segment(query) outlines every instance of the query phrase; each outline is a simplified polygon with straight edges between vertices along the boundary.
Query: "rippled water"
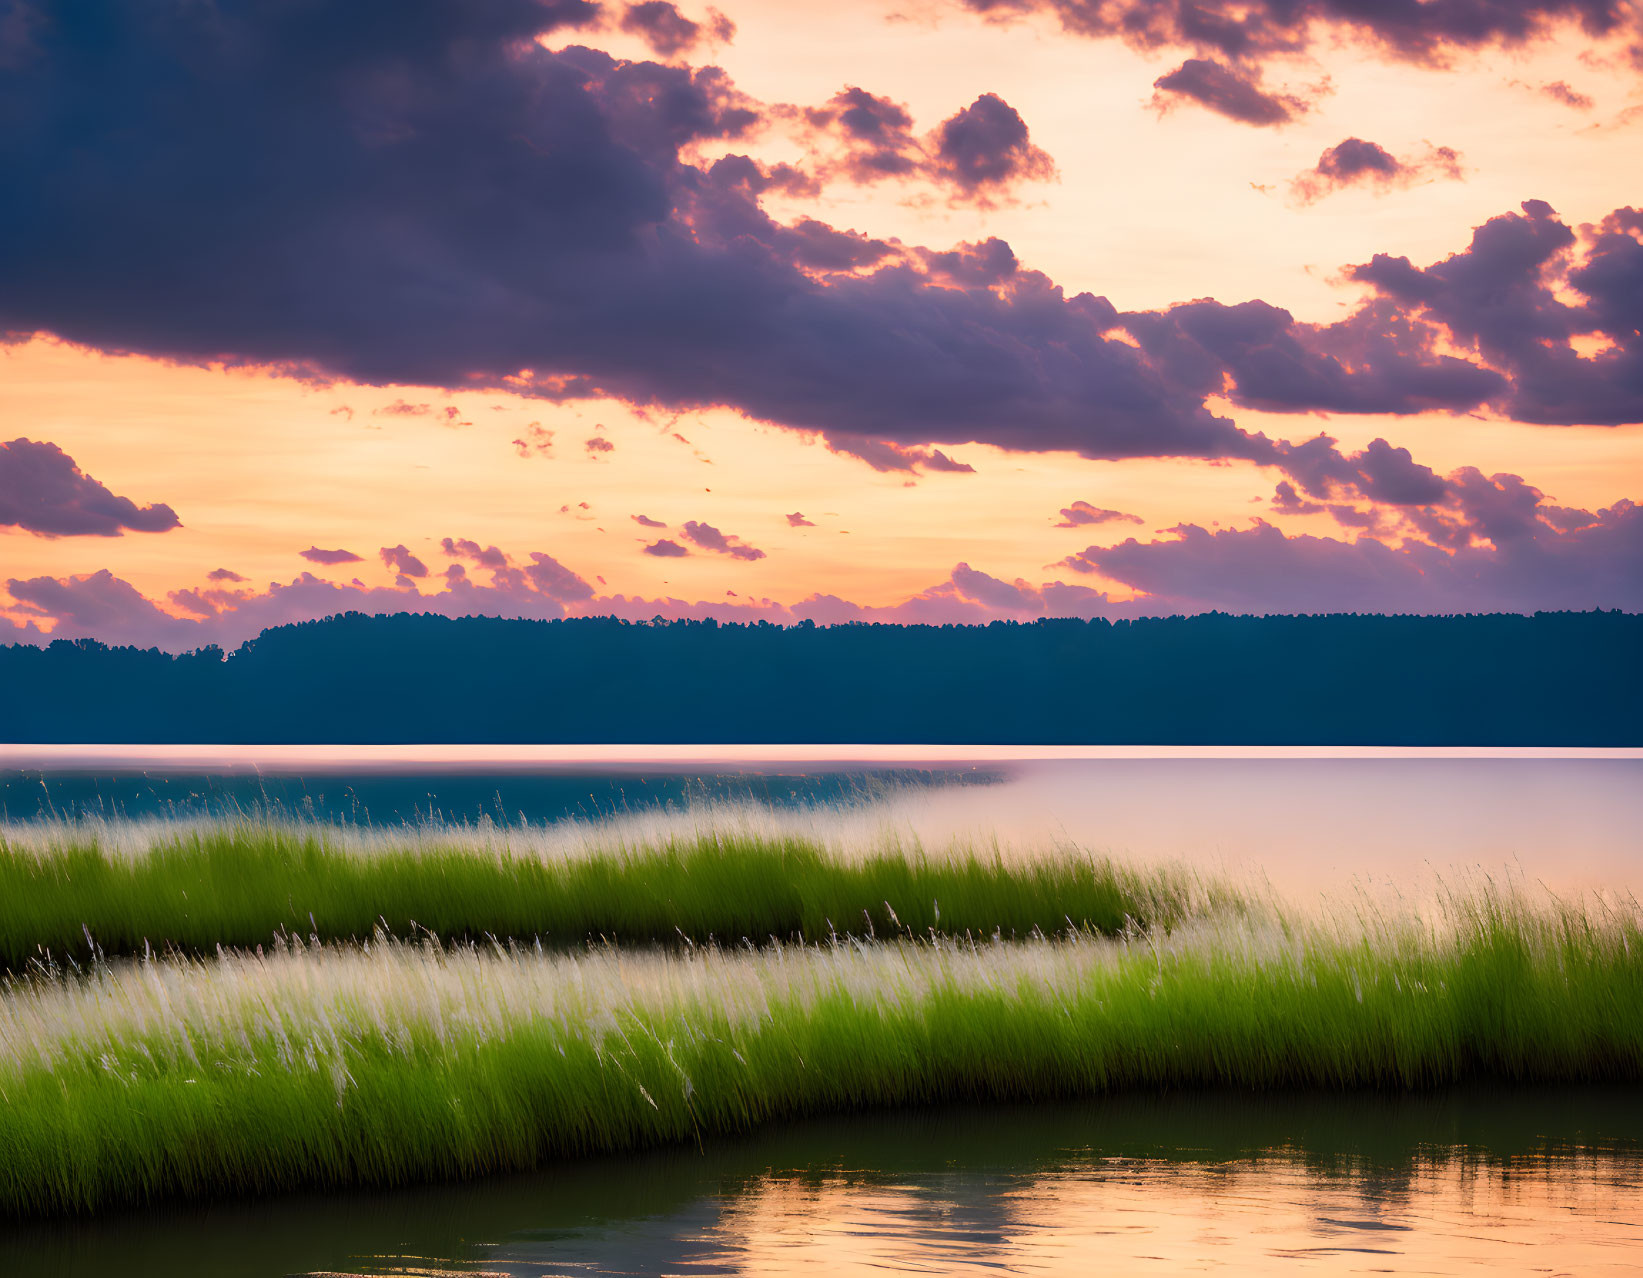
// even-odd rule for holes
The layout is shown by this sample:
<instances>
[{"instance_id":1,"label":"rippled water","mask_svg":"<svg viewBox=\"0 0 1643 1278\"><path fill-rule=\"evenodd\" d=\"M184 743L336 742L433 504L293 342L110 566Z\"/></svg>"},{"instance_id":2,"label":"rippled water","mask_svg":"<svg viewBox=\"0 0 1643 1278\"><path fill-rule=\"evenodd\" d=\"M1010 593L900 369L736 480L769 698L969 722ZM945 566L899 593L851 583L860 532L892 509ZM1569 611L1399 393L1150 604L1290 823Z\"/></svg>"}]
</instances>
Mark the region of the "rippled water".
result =
<instances>
[{"instance_id":1,"label":"rippled water","mask_svg":"<svg viewBox=\"0 0 1643 1278\"><path fill-rule=\"evenodd\" d=\"M0 1228L0 1272L36 1275L121 1275L125 1278L273 1278L287 1274L714 1275L821 1274L1177 1274L1182 1273L1637 1274L1643 1266L1643 1099L1635 1091L1468 1092L1389 1099L1204 1095L1029 1108L948 1109L810 1123L704 1148L554 1167L530 1176L390 1194L302 1198L128 1214L73 1224Z\"/></svg>"}]
</instances>

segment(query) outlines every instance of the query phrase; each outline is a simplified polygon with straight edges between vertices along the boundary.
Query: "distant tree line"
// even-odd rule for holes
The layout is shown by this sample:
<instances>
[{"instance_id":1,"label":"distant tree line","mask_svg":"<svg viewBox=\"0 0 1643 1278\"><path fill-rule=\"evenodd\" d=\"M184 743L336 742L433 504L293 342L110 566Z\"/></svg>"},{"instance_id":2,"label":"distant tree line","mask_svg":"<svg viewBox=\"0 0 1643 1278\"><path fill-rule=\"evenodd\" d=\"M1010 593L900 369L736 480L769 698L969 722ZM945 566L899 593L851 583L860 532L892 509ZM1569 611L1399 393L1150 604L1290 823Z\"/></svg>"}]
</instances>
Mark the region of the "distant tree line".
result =
<instances>
[{"instance_id":1,"label":"distant tree line","mask_svg":"<svg viewBox=\"0 0 1643 1278\"><path fill-rule=\"evenodd\" d=\"M82 640L0 647L0 740L17 742L406 743L788 743L1305 744L1622 746L1643 743L1643 615L1598 612L1448 617L1353 615L1247 617L1218 614L1129 621L1058 619L965 626L728 624L710 621L627 622L606 618L536 621L354 613L271 629L229 655L216 648L180 655Z\"/></svg>"}]
</instances>

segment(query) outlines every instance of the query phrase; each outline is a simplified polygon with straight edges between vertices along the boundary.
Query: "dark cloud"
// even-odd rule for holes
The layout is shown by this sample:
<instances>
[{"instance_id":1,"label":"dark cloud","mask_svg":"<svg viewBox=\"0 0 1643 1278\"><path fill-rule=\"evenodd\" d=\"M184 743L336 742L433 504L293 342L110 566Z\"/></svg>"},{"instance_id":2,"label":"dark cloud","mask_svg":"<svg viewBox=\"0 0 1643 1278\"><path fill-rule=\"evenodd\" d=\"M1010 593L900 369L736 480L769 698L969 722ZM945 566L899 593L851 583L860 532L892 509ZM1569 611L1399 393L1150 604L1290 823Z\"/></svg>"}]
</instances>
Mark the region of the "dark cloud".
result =
<instances>
[{"instance_id":1,"label":"dark cloud","mask_svg":"<svg viewBox=\"0 0 1643 1278\"><path fill-rule=\"evenodd\" d=\"M734 24L722 14L709 8L706 26L688 18L674 5L666 0L644 0L640 3L627 5L619 22L621 30L641 37L658 56L670 58L691 50L707 38L724 44L732 39L735 31Z\"/></svg>"},{"instance_id":2,"label":"dark cloud","mask_svg":"<svg viewBox=\"0 0 1643 1278\"><path fill-rule=\"evenodd\" d=\"M994 236L985 241L971 244L962 244L953 249L939 252L926 249L919 250L919 255L931 277L936 280L962 287L990 288L1004 282L1016 273L1020 265L1009 244Z\"/></svg>"},{"instance_id":3,"label":"dark cloud","mask_svg":"<svg viewBox=\"0 0 1643 1278\"><path fill-rule=\"evenodd\" d=\"M494 545L482 548L475 540L446 538L441 541L441 549L448 557L465 559L477 565L494 571L508 567L509 560L505 553Z\"/></svg>"},{"instance_id":4,"label":"dark cloud","mask_svg":"<svg viewBox=\"0 0 1643 1278\"><path fill-rule=\"evenodd\" d=\"M1425 157L1399 159L1377 144L1356 137L1347 139L1323 152L1317 165L1294 179L1290 186L1292 196L1301 203L1311 203L1332 192L1351 185L1366 185L1383 190L1408 186L1423 180L1460 180L1462 176L1461 159L1456 151L1448 147L1430 147Z\"/></svg>"},{"instance_id":5,"label":"dark cloud","mask_svg":"<svg viewBox=\"0 0 1643 1278\"><path fill-rule=\"evenodd\" d=\"M645 528L658 529L666 528L668 526L665 522L652 519L644 515L640 514L631 516L634 522Z\"/></svg>"},{"instance_id":6,"label":"dark cloud","mask_svg":"<svg viewBox=\"0 0 1643 1278\"><path fill-rule=\"evenodd\" d=\"M208 580L215 582L243 583L248 579L237 572L223 568L217 568L207 574Z\"/></svg>"},{"instance_id":7,"label":"dark cloud","mask_svg":"<svg viewBox=\"0 0 1643 1278\"><path fill-rule=\"evenodd\" d=\"M330 566L348 563L363 562L362 557L344 549L323 549L311 545L308 549L298 552L300 557L315 563Z\"/></svg>"},{"instance_id":8,"label":"dark cloud","mask_svg":"<svg viewBox=\"0 0 1643 1278\"><path fill-rule=\"evenodd\" d=\"M1125 313L1119 320L1160 370L1176 384L1203 397L1223 393L1240 405L1275 412L1309 411L1406 414L1437 410L1457 412L1475 408L1507 391L1507 380L1492 370L1435 350L1435 332L1408 324L1399 306L1370 303L1336 324L1321 326L1297 322L1288 311L1258 300L1228 306L1208 299L1179 305L1162 312Z\"/></svg>"},{"instance_id":9,"label":"dark cloud","mask_svg":"<svg viewBox=\"0 0 1643 1278\"><path fill-rule=\"evenodd\" d=\"M942 123L935 132L934 170L962 193L971 196L998 191L1020 180L1045 181L1055 176L1055 164L1048 154L1031 143L1027 126L1018 112L995 94L987 93Z\"/></svg>"},{"instance_id":10,"label":"dark cloud","mask_svg":"<svg viewBox=\"0 0 1643 1278\"><path fill-rule=\"evenodd\" d=\"M428 570L424 562L411 553L405 545L401 544L393 547L384 547L379 550L379 556L383 564L400 575L409 578L425 578L428 574Z\"/></svg>"},{"instance_id":11,"label":"dark cloud","mask_svg":"<svg viewBox=\"0 0 1643 1278\"><path fill-rule=\"evenodd\" d=\"M667 539L662 539L644 547L643 553L657 557L683 557L689 554L688 550L677 542Z\"/></svg>"},{"instance_id":12,"label":"dark cloud","mask_svg":"<svg viewBox=\"0 0 1643 1278\"><path fill-rule=\"evenodd\" d=\"M804 114L812 129L833 131L846 142L846 156L839 167L857 183L871 183L887 177L905 177L918 172L926 161L922 149L912 130L913 120L909 112L897 103L856 86L847 86L822 107L808 108Z\"/></svg>"},{"instance_id":13,"label":"dark cloud","mask_svg":"<svg viewBox=\"0 0 1643 1278\"><path fill-rule=\"evenodd\" d=\"M974 473L974 466L953 459L939 449L899 444L888 440L835 435L829 435L827 441L829 450L839 454L855 456L880 472L904 471L910 473L920 468L931 472Z\"/></svg>"},{"instance_id":14,"label":"dark cloud","mask_svg":"<svg viewBox=\"0 0 1643 1278\"><path fill-rule=\"evenodd\" d=\"M624 62L576 45L552 51L531 40L542 30L592 16L592 6L509 0L360 0L344 7L255 0L219 7L100 3L97 21L78 21L68 4L44 4L28 58L0 81L0 164L29 199L0 201L0 331L48 331L93 346L188 361L257 362L297 374L387 385L503 386L555 400L602 395L672 410L722 406L809 433L885 469L962 467L940 449L972 442L1101 458L1188 456L1274 462L1278 450L1205 406L1231 380L1233 401L1276 411L1408 412L1519 404L1551 421L1560 402L1582 404L1580 420L1625 420L1638 393L1625 323L1643 292L1629 286L1631 232L1604 233L1567 282L1590 299L1583 313L1626 349L1592 358L1514 354L1504 376L1491 344L1474 363L1447 354L1444 315L1466 316L1442 267L1360 267L1380 295L1336 325L1309 326L1264 303L1197 302L1159 313L1121 315L1102 297L1066 294L1043 274L1015 267L1003 243L928 268L916 252L819 225L779 226L758 204L775 174L748 161L704 170L681 159L681 149L743 134L760 116L719 70ZM912 129L901 107L858 91L834 100L828 123L868 148L895 155Z\"/></svg>"},{"instance_id":15,"label":"dark cloud","mask_svg":"<svg viewBox=\"0 0 1643 1278\"><path fill-rule=\"evenodd\" d=\"M765 552L744 542L737 536L725 534L713 526L688 520L683 526L683 532L686 538L698 547L744 560L753 561L767 557Z\"/></svg>"},{"instance_id":16,"label":"dark cloud","mask_svg":"<svg viewBox=\"0 0 1643 1278\"><path fill-rule=\"evenodd\" d=\"M1042 12L1056 15L1066 30L1086 37L1119 39L1139 48L1190 47L1225 58L1251 62L1306 52L1317 42L1347 36L1366 41L1391 58L1440 65L1456 51L1496 44L1515 45L1549 34L1559 22L1578 23L1589 36L1602 36L1635 24L1636 18L1629 0L959 0L966 8L996 18Z\"/></svg>"},{"instance_id":17,"label":"dark cloud","mask_svg":"<svg viewBox=\"0 0 1643 1278\"><path fill-rule=\"evenodd\" d=\"M1520 522L1517 535L1451 550L1410 539L1395 547L1370 536L1348 541L1310 536L1290 536L1259 520L1252 529L1209 531L1191 524L1176 528L1171 539L1144 543L1132 539L1108 549L1092 547L1081 555L1090 570L1144 594L1141 604L1148 613L1216 610L1264 613L1377 612L1398 613L1519 612L1606 607L1635 611L1643 607L1643 508L1624 501L1598 513L1578 512L1585 521L1571 530L1568 519L1532 518Z\"/></svg>"},{"instance_id":18,"label":"dark cloud","mask_svg":"<svg viewBox=\"0 0 1643 1278\"><path fill-rule=\"evenodd\" d=\"M1234 68L1210 58L1190 58L1176 69L1154 81L1155 103L1162 108L1181 98L1188 99L1235 121L1260 126L1286 125L1309 108L1307 102L1300 97L1267 91L1258 82L1258 74Z\"/></svg>"},{"instance_id":19,"label":"dark cloud","mask_svg":"<svg viewBox=\"0 0 1643 1278\"><path fill-rule=\"evenodd\" d=\"M833 138L842 149L841 157L823 163L825 175L868 185L886 179L922 179L945 187L955 201L987 205L1019 181L1049 181L1057 175L1052 157L1031 142L1027 125L1018 112L995 93L985 93L922 137L914 132L912 116L903 105L851 85L822 106L803 110L802 119L817 134Z\"/></svg>"},{"instance_id":20,"label":"dark cloud","mask_svg":"<svg viewBox=\"0 0 1643 1278\"><path fill-rule=\"evenodd\" d=\"M1139 517L1132 514L1109 509L1099 508L1083 500L1076 500L1069 507L1060 509L1061 520L1054 526L1064 528L1115 522L1125 522L1139 524L1143 522Z\"/></svg>"},{"instance_id":21,"label":"dark cloud","mask_svg":"<svg viewBox=\"0 0 1643 1278\"><path fill-rule=\"evenodd\" d=\"M613 442L601 436L593 436L585 440L584 446L587 453L591 455L607 454L616 450Z\"/></svg>"},{"instance_id":22,"label":"dark cloud","mask_svg":"<svg viewBox=\"0 0 1643 1278\"><path fill-rule=\"evenodd\" d=\"M1401 316L1409 334L1439 335L1460 348L1473 351L1509 379L1489 400L1514 419L1535 423L1613 425L1643 421L1643 211L1617 209L1587 235L1582 257L1574 252L1578 237L1544 201L1530 200L1516 213L1497 216L1475 231L1469 248L1423 270L1403 258L1382 255L1349 270L1350 278L1372 287ZM1576 337L1597 337L1606 347L1588 357L1575 349Z\"/></svg>"},{"instance_id":23,"label":"dark cloud","mask_svg":"<svg viewBox=\"0 0 1643 1278\"><path fill-rule=\"evenodd\" d=\"M792 512L785 516L787 522L790 527L815 527L814 522L806 519L801 512Z\"/></svg>"},{"instance_id":24,"label":"dark cloud","mask_svg":"<svg viewBox=\"0 0 1643 1278\"><path fill-rule=\"evenodd\" d=\"M0 527L17 527L45 537L85 535L120 536L126 531L164 532L181 525L172 507L158 503L144 507L115 494L98 481L83 473L73 459L53 443L22 438L0 443Z\"/></svg>"}]
</instances>

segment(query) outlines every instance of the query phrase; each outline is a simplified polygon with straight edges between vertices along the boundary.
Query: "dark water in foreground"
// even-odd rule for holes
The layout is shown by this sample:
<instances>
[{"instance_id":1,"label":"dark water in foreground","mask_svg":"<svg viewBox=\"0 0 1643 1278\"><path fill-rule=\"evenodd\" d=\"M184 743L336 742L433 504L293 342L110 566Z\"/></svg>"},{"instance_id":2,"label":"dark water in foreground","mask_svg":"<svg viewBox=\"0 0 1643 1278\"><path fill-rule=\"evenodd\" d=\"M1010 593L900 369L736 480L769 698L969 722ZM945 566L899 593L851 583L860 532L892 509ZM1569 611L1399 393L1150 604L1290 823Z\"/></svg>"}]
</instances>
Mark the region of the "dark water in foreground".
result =
<instances>
[{"instance_id":1,"label":"dark water in foreground","mask_svg":"<svg viewBox=\"0 0 1643 1278\"><path fill-rule=\"evenodd\" d=\"M1111 1099L1082 1105L947 1109L807 1123L696 1149L558 1165L533 1175L388 1194L311 1197L126 1214L71 1224L0 1226L0 1273L138 1278L278 1278L287 1274L710 1275L925 1273L1171 1274L1212 1270L1222 1273L1635 1274L1643 1270L1643 1093L1593 1087L1585 1090L1475 1091L1401 1098L1201 1096Z\"/></svg>"}]
</instances>

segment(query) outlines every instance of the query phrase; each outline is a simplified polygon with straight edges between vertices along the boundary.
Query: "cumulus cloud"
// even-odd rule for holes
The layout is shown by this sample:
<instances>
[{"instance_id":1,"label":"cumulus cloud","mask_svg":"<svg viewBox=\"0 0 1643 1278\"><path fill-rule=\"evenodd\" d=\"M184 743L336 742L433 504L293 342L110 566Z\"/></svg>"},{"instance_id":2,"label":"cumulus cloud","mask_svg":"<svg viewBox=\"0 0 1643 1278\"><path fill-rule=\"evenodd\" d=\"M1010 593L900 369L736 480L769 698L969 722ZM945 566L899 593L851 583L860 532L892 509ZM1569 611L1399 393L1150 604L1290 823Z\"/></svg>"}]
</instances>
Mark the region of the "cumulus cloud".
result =
<instances>
[{"instance_id":1,"label":"cumulus cloud","mask_svg":"<svg viewBox=\"0 0 1643 1278\"><path fill-rule=\"evenodd\" d=\"M700 548L748 561L766 558L765 552L746 543L736 536L724 534L714 526L694 521L687 521L683 526L683 533L689 541Z\"/></svg>"},{"instance_id":2,"label":"cumulus cloud","mask_svg":"<svg viewBox=\"0 0 1643 1278\"><path fill-rule=\"evenodd\" d=\"M787 522L790 527L813 527L816 525L812 521L804 517L801 512L792 512L785 516Z\"/></svg>"},{"instance_id":3,"label":"cumulus cloud","mask_svg":"<svg viewBox=\"0 0 1643 1278\"><path fill-rule=\"evenodd\" d=\"M116 495L98 481L83 473L73 459L53 443L22 438L0 443L0 527L15 527L46 537L86 535L118 536L127 531L162 532L181 526L172 507L159 503L139 508L131 499Z\"/></svg>"},{"instance_id":4,"label":"cumulus cloud","mask_svg":"<svg viewBox=\"0 0 1643 1278\"><path fill-rule=\"evenodd\" d=\"M685 547L670 539L661 539L644 547L643 553L655 557L668 558L685 557L690 553Z\"/></svg>"},{"instance_id":5,"label":"cumulus cloud","mask_svg":"<svg viewBox=\"0 0 1643 1278\"><path fill-rule=\"evenodd\" d=\"M314 563L330 566L348 563L363 562L362 557L345 549L323 549L312 545L305 550L298 552L299 556Z\"/></svg>"},{"instance_id":6,"label":"cumulus cloud","mask_svg":"<svg viewBox=\"0 0 1643 1278\"><path fill-rule=\"evenodd\" d=\"M1362 0L1098 0L959 0L964 7L994 19L1037 13L1054 14L1068 32L1091 38L1117 39L1141 49L1192 47L1201 53L1253 66L1307 52L1320 42L1352 38L1392 59L1439 66L1461 51L1496 45L1515 46L1555 34L1560 25L1578 25L1588 36L1599 37L1636 29L1639 19L1631 6L1619 0L1422 0L1418 3L1366 3Z\"/></svg>"},{"instance_id":7,"label":"cumulus cloud","mask_svg":"<svg viewBox=\"0 0 1643 1278\"><path fill-rule=\"evenodd\" d=\"M1292 198L1301 204L1310 204L1333 192L1349 186L1368 186L1383 192L1433 180L1459 180L1463 177L1459 153L1448 147L1429 147L1427 155L1400 159L1377 144L1353 136L1323 152L1316 166L1293 179L1289 187Z\"/></svg>"},{"instance_id":8,"label":"cumulus cloud","mask_svg":"<svg viewBox=\"0 0 1643 1278\"><path fill-rule=\"evenodd\" d=\"M1054 526L1062 528L1066 528L1115 522L1142 523L1141 518L1135 515L1114 510L1096 507L1084 500L1075 500L1069 507L1060 509L1061 520Z\"/></svg>"},{"instance_id":9,"label":"cumulus cloud","mask_svg":"<svg viewBox=\"0 0 1643 1278\"><path fill-rule=\"evenodd\" d=\"M1308 109L1308 102L1300 96L1271 92L1260 85L1258 74L1238 69L1209 58L1190 58L1175 70L1154 81L1154 104L1162 110L1182 99L1190 100L1232 120L1258 126L1276 126L1289 123Z\"/></svg>"},{"instance_id":10,"label":"cumulus cloud","mask_svg":"<svg viewBox=\"0 0 1643 1278\"><path fill-rule=\"evenodd\" d=\"M1405 258L1381 255L1348 271L1351 278L1376 290L1380 301L1396 308L1409 332L1429 340L1437 335L1477 356L1504 375L1501 389L1489 398L1514 419L1533 423L1611 425L1643 421L1643 211L1627 208L1616 210L1584 235L1583 253L1576 252L1578 237L1543 200L1529 200L1520 212L1497 216L1477 229L1468 248L1422 270ZM1576 337L1598 337L1606 347L1588 357L1575 348Z\"/></svg>"},{"instance_id":11,"label":"cumulus cloud","mask_svg":"<svg viewBox=\"0 0 1643 1278\"><path fill-rule=\"evenodd\" d=\"M813 434L886 470L964 468L946 450L969 442L1103 458L1191 457L1275 463L1278 447L1207 407L1230 386L1233 403L1280 412L1469 411L1485 404L1535 420L1636 421L1634 238L1619 210L1577 263L1563 248L1537 263L1489 262L1516 281L1508 312L1530 309L1551 344L1528 350L1499 323L1475 319L1460 268L1376 260L1355 270L1377 295L1335 325L1305 325L1268 303L1203 301L1132 314L1019 266L1001 241L933 255L818 224L779 225L760 204L761 192L802 179L736 156L703 167L687 161L696 145L737 139L769 116L717 69L622 61L577 45L549 50L532 37L595 16L593 5L522 0L361 0L338 8L249 0L239 7L112 6L102 25L50 20L33 29L30 55L1 84L0 164L35 199L0 202L0 328L165 358L261 363L296 374L398 386L499 387L556 400L604 396L677 410L729 406L753 418ZM927 164L935 151L896 104L860 92L826 110L867 168ZM1216 54L1261 53L1349 10L1313 3L1217 10ZM1213 26L1210 8L1119 4L1090 12ZM948 165L981 183L1010 153L956 148ZM1453 5L1376 6L1423 30ZM1519 7L1526 33L1546 17L1587 11L1550 1ZM1483 227L1465 257L1481 270L1498 235ZM1615 347L1588 359L1568 339L1608 335ZM1493 5L1480 21L1510 39Z\"/></svg>"},{"instance_id":12,"label":"cumulus cloud","mask_svg":"<svg viewBox=\"0 0 1643 1278\"><path fill-rule=\"evenodd\" d=\"M984 93L923 136L915 133L913 118L904 106L856 86L848 86L824 105L803 110L802 117L815 136L834 139L842 149L837 157L820 163L825 177L842 177L859 184L871 184L888 178L925 180L944 187L955 203L990 204L1021 182L1054 180L1057 171L1052 157L1031 141L1028 126L1019 113L995 93Z\"/></svg>"},{"instance_id":13,"label":"cumulus cloud","mask_svg":"<svg viewBox=\"0 0 1643 1278\"><path fill-rule=\"evenodd\" d=\"M593 436L585 440L584 448L590 456L596 456L613 452L615 448L614 443L602 436Z\"/></svg>"},{"instance_id":14,"label":"cumulus cloud","mask_svg":"<svg viewBox=\"0 0 1643 1278\"><path fill-rule=\"evenodd\" d=\"M654 529L662 529L668 526L665 522L652 519L641 514L631 516L632 520L642 527Z\"/></svg>"},{"instance_id":15,"label":"cumulus cloud","mask_svg":"<svg viewBox=\"0 0 1643 1278\"><path fill-rule=\"evenodd\" d=\"M1017 111L995 94L987 93L942 123L935 132L933 170L955 189L970 198L998 192L1021 180L1047 181L1055 176L1055 164L1048 154L1031 143L1027 126Z\"/></svg>"},{"instance_id":16,"label":"cumulus cloud","mask_svg":"<svg viewBox=\"0 0 1643 1278\"><path fill-rule=\"evenodd\" d=\"M428 570L424 562L409 551L405 545L401 544L393 547L384 547L379 550L379 556L384 565L402 576L410 578L425 578L428 574Z\"/></svg>"},{"instance_id":17,"label":"cumulus cloud","mask_svg":"<svg viewBox=\"0 0 1643 1278\"><path fill-rule=\"evenodd\" d=\"M1307 535L1291 536L1260 520L1250 529L1209 531L1194 525L1178 526L1170 539L1145 543L1132 539L1108 549L1092 547L1081 556L1088 569L1143 594L1152 611L1191 612L1210 610L1268 613L1332 612L1439 613L1588 609L1597 606L1635 611L1643 607L1643 509L1624 501L1598 513L1581 512L1581 524L1568 531L1543 516L1521 523L1517 536L1450 550L1408 538L1396 547L1368 535L1351 542Z\"/></svg>"},{"instance_id":18,"label":"cumulus cloud","mask_svg":"<svg viewBox=\"0 0 1643 1278\"><path fill-rule=\"evenodd\" d=\"M643 2L627 5L619 22L620 30L640 36L659 57L670 58L691 51L699 44L709 40L725 44L733 38L736 26L717 10L708 9L706 23L694 22L667 0L643 0Z\"/></svg>"},{"instance_id":19,"label":"cumulus cloud","mask_svg":"<svg viewBox=\"0 0 1643 1278\"><path fill-rule=\"evenodd\" d=\"M492 570L506 569L510 562L508 556L495 545L481 547L476 541L469 539L455 539L448 537L442 539L441 549L448 557L468 560L477 566Z\"/></svg>"},{"instance_id":20,"label":"cumulus cloud","mask_svg":"<svg viewBox=\"0 0 1643 1278\"><path fill-rule=\"evenodd\" d=\"M224 568L219 568L211 571L207 576L209 581L216 582L243 583L248 579L237 572Z\"/></svg>"}]
</instances>

